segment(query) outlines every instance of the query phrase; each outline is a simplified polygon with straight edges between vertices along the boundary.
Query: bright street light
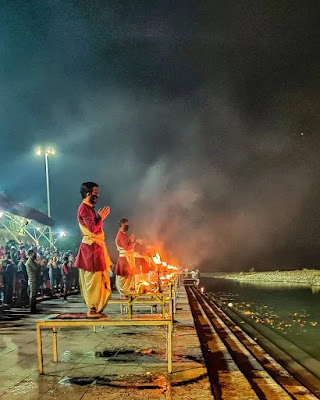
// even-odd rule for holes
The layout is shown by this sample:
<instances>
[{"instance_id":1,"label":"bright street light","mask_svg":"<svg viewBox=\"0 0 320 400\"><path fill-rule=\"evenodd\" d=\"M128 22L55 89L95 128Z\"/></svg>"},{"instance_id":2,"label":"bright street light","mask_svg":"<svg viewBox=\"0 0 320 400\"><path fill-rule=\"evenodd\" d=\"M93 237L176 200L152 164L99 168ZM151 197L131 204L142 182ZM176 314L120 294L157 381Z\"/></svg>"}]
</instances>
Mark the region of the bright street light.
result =
<instances>
[{"instance_id":1,"label":"bright street light","mask_svg":"<svg viewBox=\"0 0 320 400\"><path fill-rule=\"evenodd\" d=\"M43 150L40 146L38 149L37 147L36 154L37 156L41 156L43 154L47 154L48 156L50 155L54 155L56 154L56 150L53 148L48 148L45 150Z\"/></svg>"},{"instance_id":2,"label":"bright street light","mask_svg":"<svg viewBox=\"0 0 320 400\"><path fill-rule=\"evenodd\" d=\"M0 217L1 219L4 214L4 211L0 211Z\"/></svg>"},{"instance_id":3,"label":"bright street light","mask_svg":"<svg viewBox=\"0 0 320 400\"><path fill-rule=\"evenodd\" d=\"M67 232L65 231L61 231L59 236L62 237L63 237L67 236Z\"/></svg>"}]
</instances>

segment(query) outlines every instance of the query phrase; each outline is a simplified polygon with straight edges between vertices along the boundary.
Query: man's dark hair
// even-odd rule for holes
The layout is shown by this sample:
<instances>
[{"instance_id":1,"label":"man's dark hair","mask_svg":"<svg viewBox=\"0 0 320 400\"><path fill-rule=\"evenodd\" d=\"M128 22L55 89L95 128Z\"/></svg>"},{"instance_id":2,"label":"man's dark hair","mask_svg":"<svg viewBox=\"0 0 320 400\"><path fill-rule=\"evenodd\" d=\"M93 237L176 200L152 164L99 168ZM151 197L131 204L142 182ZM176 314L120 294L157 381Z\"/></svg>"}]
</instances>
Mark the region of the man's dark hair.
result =
<instances>
[{"instance_id":1,"label":"man's dark hair","mask_svg":"<svg viewBox=\"0 0 320 400\"><path fill-rule=\"evenodd\" d=\"M69 261L69 257L67 256L65 256L64 259L65 262L68 262Z\"/></svg>"},{"instance_id":2,"label":"man's dark hair","mask_svg":"<svg viewBox=\"0 0 320 400\"><path fill-rule=\"evenodd\" d=\"M35 254L35 251L32 249L31 248L28 252L28 257L29 257L33 254Z\"/></svg>"},{"instance_id":3,"label":"man's dark hair","mask_svg":"<svg viewBox=\"0 0 320 400\"><path fill-rule=\"evenodd\" d=\"M121 225L129 221L127 220L129 219L123 218L121 218L119 222L119 226L121 227Z\"/></svg>"},{"instance_id":4,"label":"man's dark hair","mask_svg":"<svg viewBox=\"0 0 320 400\"><path fill-rule=\"evenodd\" d=\"M99 185L93 182L86 182L82 183L80 190L81 195L83 199L86 198L87 192L92 193L94 187L99 187Z\"/></svg>"}]
</instances>

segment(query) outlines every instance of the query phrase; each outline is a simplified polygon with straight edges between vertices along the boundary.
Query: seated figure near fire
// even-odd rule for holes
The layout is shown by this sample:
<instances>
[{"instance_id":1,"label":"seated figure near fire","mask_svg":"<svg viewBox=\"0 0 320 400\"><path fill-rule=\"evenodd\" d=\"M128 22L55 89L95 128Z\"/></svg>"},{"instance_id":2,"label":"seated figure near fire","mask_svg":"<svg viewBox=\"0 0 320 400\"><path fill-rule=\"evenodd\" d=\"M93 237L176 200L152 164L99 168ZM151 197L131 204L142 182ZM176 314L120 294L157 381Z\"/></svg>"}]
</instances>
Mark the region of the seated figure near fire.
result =
<instances>
[{"instance_id":1,"label":"seated figure near fire","mask_svg":"<svg viewBox=\"0 0 320 400\"><path fill-rule=\"evenodd\" d=\"M80 192L82 196L83 200L79 207L77 216L82 237L82 242L74 265L79 269L79 277L81 293L84 300L88 308L88 317L104 317L103 310L106 306L111 293L109 273L112 262L109 256L105 240L103 229L103 222L110 213L110 207L105 207L101 208L96 216L94 208L99 196L97 183L92 182L86 182L82 184Z\"/></svg>"},{"instance_id":2,"label":"seated figure near fire","mask_svg":"<svg viewBox=\"0 0 320 400\"><path fill-rule=\"evenodd\" d=\"M128 239L126 232L128 231L129 227L128 219L122 218L119 222L119 229L115 241L116 245L119 255L115 269L116 281L116 287L120 294L121 298L127 298L130 293L134 290L134 275L135 265L134 250L135 246L134 239L134 235L130 235Z\"/></svg>"}]
</instances>

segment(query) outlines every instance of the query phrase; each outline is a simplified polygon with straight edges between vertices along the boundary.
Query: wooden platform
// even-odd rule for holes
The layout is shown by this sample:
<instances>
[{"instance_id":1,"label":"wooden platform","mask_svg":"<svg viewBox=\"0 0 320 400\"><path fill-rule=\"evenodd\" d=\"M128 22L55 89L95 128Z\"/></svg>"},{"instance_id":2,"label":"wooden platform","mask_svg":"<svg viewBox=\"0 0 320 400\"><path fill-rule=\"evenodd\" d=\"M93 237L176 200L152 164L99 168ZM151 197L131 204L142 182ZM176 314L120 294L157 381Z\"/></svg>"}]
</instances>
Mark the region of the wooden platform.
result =
<instances>
[{"instance_id":1,"label":"wooden platform","mask_svg":"<svg viewBox=\"0 0 320 400\"><path fill-rule=\"evenodd\" d=\"M173 325L171 316L163 316L155 314L151 315L131 316L129 317L119 316L103 318L93 318L87 319L81 318L72 318L68 319L62 318L57 318L60 314L52 314L44 318L36 321L37 342L38 356L39 374L44 374L43 369L43 361L42 338L41 330L44 328L51 328L53 336L53 361L58 363L58 336L57 328L70 327L78 328L81 327L92 327L95 329L99 326L162 326L166 327L166 351L168 367L168 373L172 373L172 325Z\"/></svg>"}]
</instances>

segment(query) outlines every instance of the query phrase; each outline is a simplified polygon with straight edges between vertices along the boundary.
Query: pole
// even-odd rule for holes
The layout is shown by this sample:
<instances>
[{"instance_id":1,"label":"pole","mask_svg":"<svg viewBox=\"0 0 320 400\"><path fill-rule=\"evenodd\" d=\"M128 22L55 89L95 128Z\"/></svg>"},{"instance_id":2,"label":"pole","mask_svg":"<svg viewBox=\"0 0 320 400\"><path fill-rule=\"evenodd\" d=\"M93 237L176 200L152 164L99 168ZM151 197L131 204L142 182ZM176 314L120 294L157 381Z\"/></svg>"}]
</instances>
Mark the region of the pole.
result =
<instances>
[{"instance_id":1,"label":"pole","mask_svg":"<svg viewBox=\"0 0 320 400\"><path fill-rule=\"evenodd\" d=\"M50 198L49 178L49 170L48 159L48 155L45 151L45 164L46 180L47 198L48 218L49 217L51 218Z\"/></svg>"},{"instance_id":2,"label":"pole","mask_svg":"<svg viewBox=\"0 0 320 400\"><path fill-rule=\"evenodd\" d=\"M49 171L48 154L49 153L45 152L45 164L46 182L47 199L47 203L48 217L52 218L51 217L51 213L50 196L49 175ZM51 227L49 227L49 238L50 246L54 247L52 232Z\"/></svg>"}]
</instances>

